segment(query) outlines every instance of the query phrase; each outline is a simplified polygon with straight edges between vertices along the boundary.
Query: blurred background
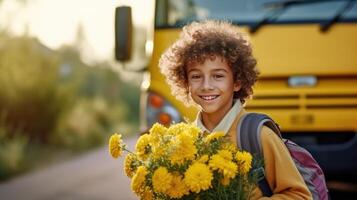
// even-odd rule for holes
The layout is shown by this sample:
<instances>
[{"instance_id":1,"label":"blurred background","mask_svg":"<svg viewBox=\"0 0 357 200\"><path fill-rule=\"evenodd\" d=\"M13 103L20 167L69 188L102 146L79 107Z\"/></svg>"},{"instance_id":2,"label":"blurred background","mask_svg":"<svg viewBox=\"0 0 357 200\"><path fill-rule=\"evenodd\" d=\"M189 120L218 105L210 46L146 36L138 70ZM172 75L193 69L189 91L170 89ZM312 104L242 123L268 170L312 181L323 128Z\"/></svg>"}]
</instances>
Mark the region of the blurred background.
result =
<instances>
[{"instance_id":1,"label":"blurred background","mask_svg":"<svg viewBox=\"0 0 357 200\"><path fill-rule=\"evenodd\" d=\"M1 0L0 5L0 181L5 181L20 174L29 172L41 166L64 159L100 146L106 143L109 135L115 131L120 131L124 135L134 134L138 129L140 75L128 72L122 72L119 65L114 62L114 10L117 2L93 0L88 1L80 0L76 1L30 0Z\"/></svg>"},{"instance_id":2,"label":"blurred background","mask_svg":"<svg viewBox=\"0 0 357 200\"><path fill-rule=\"evenodd\" d=\"M226 20L240 26L241 30L250 37L261 75L255 88L254 98L248 100L245 106L248 111L268 113L281 126L283 135L309 150L324 170L332 199L354 199L357 192L357 125L354 121L357 117L357 6L354 0L310 0L290 1L268 0L211 0L125 0L111 1L89 0L0 0L0 199L137 199L130 191L130 182L122 172L122 157L118 161L110 158L106 147L109 136L114 132L122 133L130 148L134 147L137 136L156 122L164 124L194 119L197 111L194 107L186 107L173 96L158 68L159 56L175 41L184 25L195 20L213 19Z\"/></svg>"}]
</instances>

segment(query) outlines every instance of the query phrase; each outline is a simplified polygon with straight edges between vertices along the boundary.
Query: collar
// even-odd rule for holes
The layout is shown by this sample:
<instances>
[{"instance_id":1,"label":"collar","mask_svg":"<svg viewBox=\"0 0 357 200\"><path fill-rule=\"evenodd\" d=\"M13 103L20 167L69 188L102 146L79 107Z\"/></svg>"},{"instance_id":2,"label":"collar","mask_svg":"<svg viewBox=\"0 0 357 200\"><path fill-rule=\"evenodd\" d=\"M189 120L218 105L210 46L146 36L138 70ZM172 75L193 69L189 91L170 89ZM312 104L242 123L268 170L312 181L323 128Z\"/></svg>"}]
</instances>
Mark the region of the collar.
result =
<instances>
[{"instance_id":1,"label":"collar","mask_svg":"<svg viewBox=\"0 0 357 200\"><path fill-rule=\"evenodd\" d=\"M236 117L241 110L242 108L241 102L238 100L237 99L232 107L226 114L219 123L212 131L212 132L223 131L226 135L229 130ZM200 111L197 116L196 119L196 125L204 132L210 133L211 131L208 130L203 124L201 114L202 111Z\"/></svg>"}]
</instances>

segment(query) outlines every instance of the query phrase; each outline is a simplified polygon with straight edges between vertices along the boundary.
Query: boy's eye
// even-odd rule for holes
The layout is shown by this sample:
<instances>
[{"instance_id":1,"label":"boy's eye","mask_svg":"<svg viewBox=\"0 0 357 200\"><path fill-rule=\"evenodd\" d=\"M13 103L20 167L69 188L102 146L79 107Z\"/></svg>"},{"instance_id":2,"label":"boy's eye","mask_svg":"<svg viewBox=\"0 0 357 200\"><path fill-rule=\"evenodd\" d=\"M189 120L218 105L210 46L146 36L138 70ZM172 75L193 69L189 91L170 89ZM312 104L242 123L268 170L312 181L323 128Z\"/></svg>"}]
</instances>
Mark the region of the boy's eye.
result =
<instances>
[{"instance_id":1,"label":"boy's eye","mask_svg":"<svg viewBox=\"0 0 357 200\"><path fill-rule=\"evenodd\" d=\"M190 78L193 79L198 79L202 76L198 75L191 75Z\"/></svg>"},{"instance_id":2,"label":"boy's eye","mask_svg":"<svg viewBox=\"0 0 357 200\"><path fill-rule=\"evenodd\" d=\"M216 79L223 78L225 76L221 74L216 74L212 76Z\"/></svg>"}]
</instances>

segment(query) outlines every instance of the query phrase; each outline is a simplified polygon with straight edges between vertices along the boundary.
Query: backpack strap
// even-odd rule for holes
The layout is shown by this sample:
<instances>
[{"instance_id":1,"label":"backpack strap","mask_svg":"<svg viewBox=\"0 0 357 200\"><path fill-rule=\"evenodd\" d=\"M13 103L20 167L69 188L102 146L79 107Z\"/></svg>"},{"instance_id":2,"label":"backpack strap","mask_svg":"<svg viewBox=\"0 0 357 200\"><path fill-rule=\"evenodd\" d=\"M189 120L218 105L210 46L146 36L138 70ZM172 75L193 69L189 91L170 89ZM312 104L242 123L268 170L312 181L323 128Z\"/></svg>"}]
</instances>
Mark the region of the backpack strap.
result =
<instances>
[{"instance_id":1,"label":"backpack strap","mask_svg":"<svg viewBox=\"0 0 357 200\"><path fill-rule=\"evenodd\" d=\"M237 144L240 149L247 151L254 155L263 155L263 152L260 138L261 130L264 125L271 129L281 138L280 130L276 123L268 116L264 114L256 113L247 113L242 116L239 123L237 127ZM261 167L253 170L258 170L258 185L262 192L264 196L271 197L273 193L265 177L264 169L265 168Z\"/></svg>"}]
</instances>

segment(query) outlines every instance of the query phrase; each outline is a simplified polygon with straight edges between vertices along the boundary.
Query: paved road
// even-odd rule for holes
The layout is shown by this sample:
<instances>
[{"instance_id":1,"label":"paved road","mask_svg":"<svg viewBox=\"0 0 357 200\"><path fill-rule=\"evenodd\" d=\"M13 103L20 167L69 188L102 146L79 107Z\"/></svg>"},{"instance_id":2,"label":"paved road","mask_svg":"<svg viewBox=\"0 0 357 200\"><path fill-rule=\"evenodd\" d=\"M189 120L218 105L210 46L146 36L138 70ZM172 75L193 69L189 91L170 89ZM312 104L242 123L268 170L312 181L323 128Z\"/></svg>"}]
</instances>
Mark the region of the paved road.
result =
<instances>
[{"instance_id":1,"label":"paved road","mask_svg":"<svg viewBox=\"0 0 357 200\"><path fill-rule=\"evenodd\" d=\"M22 176L13 179L4 183L0 183L0 199L4 200L85 200L126 200L137 199L130 189L130 179L126 177L123 171L123 157L116 160L112 159L109 154L106 146L74 159ZM137 138L130 138L124 141L132 149Z\"/></svg>"}]
</instances>

